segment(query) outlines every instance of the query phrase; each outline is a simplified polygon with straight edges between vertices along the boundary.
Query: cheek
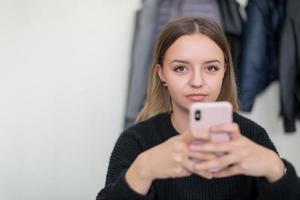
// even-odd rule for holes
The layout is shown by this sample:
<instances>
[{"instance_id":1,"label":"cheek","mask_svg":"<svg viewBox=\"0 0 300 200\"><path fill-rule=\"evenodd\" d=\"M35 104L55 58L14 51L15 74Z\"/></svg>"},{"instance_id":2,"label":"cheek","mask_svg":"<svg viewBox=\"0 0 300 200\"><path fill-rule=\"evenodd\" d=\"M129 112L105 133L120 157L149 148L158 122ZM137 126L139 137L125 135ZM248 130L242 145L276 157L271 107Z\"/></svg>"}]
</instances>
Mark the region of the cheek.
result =
<instances>
[{"instance_id":1,"label":"cheek","mask_svg":"<svg viewBox=\"0 0 300 200\"><path fill-rule=\"evenodd\" d=\"M186 76L177 76L170 74L169 73L166 77L167 83L168 83L168 87L169 87L175 90L179 90L183 88L188 82L188 77Z\"/></svg>"},{"instance_id":2,"label":"cheek","mask_svg":"<svg viewBox=\"0 0 300 200\"><path fill-rule=\"evenodd\" d=\"M169 92L171 95L172 96L176 95L177 94L181 91L182 91L183 87L182 84L179 83L174 81L175 82L173 82L170 84L168 84L168 88Z\"/></svg>"},{"instance_id":3,"label":"cheek","mask_svg":"<svg viewBox=\"0 0 300 200\"><path fill-rule=\"evenodd\" d=\"M168 87L167 85L170 95L174 97L178 95L184 91L187 83L186 84L187 80L185 78L181 77L173 77L168 79Z\"/></svg>"},{"instance_id":4,"label":"cheek","mask_svg":"<svg viewBox=\"0 0 300 200\"><path fill-rule=\"evenodd\" d=\"M219 92L221 89L223 80L223 76L218 76L220 77L212 77L207 79L206 82L206 83L211 91L212 92Z\"/></svg>"}]
</instances>

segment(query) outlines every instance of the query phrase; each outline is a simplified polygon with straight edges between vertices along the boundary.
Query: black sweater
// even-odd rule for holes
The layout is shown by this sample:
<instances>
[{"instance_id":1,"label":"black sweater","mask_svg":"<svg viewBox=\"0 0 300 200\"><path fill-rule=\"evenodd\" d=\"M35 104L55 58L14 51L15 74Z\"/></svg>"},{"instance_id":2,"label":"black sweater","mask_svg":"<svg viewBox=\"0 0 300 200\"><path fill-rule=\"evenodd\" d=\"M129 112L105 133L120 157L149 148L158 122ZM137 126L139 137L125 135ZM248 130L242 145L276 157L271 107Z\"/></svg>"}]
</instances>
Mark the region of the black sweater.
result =
<instances>
[{"instance_id":1,"label":"black sweater","mask_svg":"<svg viewBox=\"0 0 300 200\"><path fill-rule=\"evenodd\" d=\"M130 188L125 180L125 173L138 155L144 151L165 141L171 137L178 135L170 120L170 114L160 114L125 130L119 137L111 155L105 186L98 194L97 200L197 200L249 200L259 199L268 200L285 200L300 199L297 193L300 188L296 173L292 165L284 159L287 170L286 174L278 181L271 184L261 177L253 177L240 175L224 178L217 178L208 180L194 174L188 177L178 178L174 178L159 180L155 180L146 196L137 193ZM240 128L242 134L259 144L276 151L276 150L264 129L250 120L234 112L233 121L239 124Z\"/></svg>"}]
</instances>

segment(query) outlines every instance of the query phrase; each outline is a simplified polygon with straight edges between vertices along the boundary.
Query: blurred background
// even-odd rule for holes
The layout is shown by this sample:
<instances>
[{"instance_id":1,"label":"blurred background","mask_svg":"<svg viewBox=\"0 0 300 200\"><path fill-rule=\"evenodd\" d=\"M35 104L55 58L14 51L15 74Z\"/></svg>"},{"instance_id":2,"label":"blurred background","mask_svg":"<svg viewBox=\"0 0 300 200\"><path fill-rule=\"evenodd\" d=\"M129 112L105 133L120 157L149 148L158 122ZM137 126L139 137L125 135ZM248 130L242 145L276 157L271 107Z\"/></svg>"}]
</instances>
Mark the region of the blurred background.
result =
<instances>
[{"instance_id":1,"label":"blurred background","mask_svg":"<svg viewBox=\"0 0 300 200\"><path fill-rule=\"evenodd\" d=\"M99 191L104 185L109 158L116 139L123 130L128 100L128 88L130 76L131 50L134 36L136 12L143 5L140 0L30 0L0 0L0 178L0 200L29 200L52 199L61 200L70 199L75 200L94 199ZM278 81L274 81L264 91L257 96L251 112L240 112L261 125L266 129L282 157L288 159L300 173L300 157L297 155L300 149L300 122L296 121L296 131L290 134L286 134L283 125L283 119L279 116L280 108L280 89ZM240 3L245 4L245 0Z\"/></svg>"}]
</instances>

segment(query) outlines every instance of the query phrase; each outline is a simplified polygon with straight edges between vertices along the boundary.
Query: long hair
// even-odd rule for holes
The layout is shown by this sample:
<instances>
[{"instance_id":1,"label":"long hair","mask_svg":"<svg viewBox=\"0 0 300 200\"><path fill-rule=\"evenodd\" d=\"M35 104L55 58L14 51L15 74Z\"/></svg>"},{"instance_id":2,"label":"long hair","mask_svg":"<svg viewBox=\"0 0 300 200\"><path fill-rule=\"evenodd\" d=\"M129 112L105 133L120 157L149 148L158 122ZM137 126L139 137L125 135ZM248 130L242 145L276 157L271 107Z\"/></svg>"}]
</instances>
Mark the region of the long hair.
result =
<instances>
[{"instance_id":1,"label":"long hair","mask_svg":"<svg viewBox=\"0 0 300 200\"><path fill-rule=\"evenodd\" d=\"M158 75L155 68L156 64L163 66L163 62L165 54L169 47L180 37L184 35L201 34L205 35L215 42L223 52L225 60L225 64L226 68L220 93L218 97L217 101L228 101L232 104L234 112L238 110L238 104L236 84L231 54L229 46L223 31L218 24L208 19L199 17L181 17L169 22L162 31L158 39L154 49L152 67L149 75L146 102L137 117L136 122L142 121L160 113L167 112L171 112L172 110L171 98L167 88L163 84Z\"/></svg>"}]
</instances>

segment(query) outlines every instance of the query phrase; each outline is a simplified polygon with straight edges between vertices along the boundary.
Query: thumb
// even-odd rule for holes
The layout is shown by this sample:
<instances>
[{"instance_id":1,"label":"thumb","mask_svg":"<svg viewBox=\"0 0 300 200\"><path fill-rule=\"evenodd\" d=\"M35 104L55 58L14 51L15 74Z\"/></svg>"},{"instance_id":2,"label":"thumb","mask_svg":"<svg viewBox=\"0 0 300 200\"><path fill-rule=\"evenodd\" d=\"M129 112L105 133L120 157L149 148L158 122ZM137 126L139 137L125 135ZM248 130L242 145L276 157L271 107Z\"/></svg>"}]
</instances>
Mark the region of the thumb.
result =
<instances>
[{"instance_id":1,"label":"thumb","mask_svg":"<svg viewBox=\"0 0 300 200\"><path fill-rule=\"evenodd\" d=\"M190 130L188 130L184 131L181 135L182 139L183 142L188 143L189 143L196 139L194 135Z\"/></svg>"},{"instance_id":2,"label":"thumb","mask_svg":"<svg viewBox=\"0 0 300 200\"><path fill-rule=\"evenodd\" d=\"M203 131L191 130L191 132L195 139L196 138L198 140L209 141L211 138L211 136L209 132L207 131Z\"/></svg>"}]
</instances>

